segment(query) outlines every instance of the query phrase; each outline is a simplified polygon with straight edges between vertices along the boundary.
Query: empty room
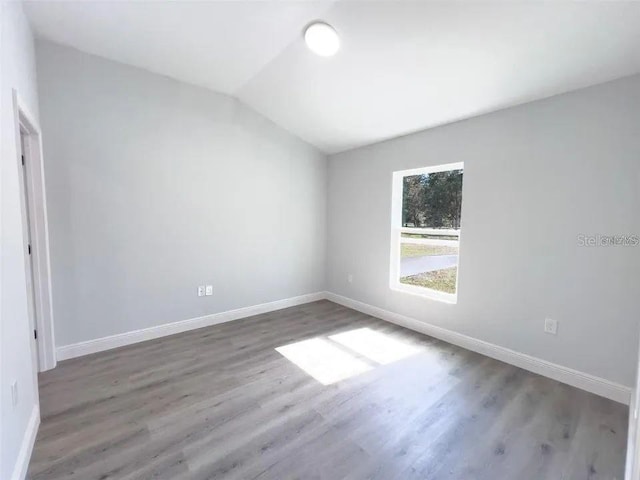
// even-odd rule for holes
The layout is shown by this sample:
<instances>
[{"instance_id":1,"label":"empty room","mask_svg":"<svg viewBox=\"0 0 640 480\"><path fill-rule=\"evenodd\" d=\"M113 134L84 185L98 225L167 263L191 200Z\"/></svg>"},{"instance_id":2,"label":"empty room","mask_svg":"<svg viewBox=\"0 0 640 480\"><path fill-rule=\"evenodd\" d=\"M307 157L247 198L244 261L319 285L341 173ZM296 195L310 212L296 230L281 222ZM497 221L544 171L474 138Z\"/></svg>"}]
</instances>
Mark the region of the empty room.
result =
<instances>
[{"instance_id":1,"label":"empty room","mask_svg":"<svg viewBox=\"0 0 640 480\"><path fill-rule=\"evenodd\" d=\"M224 1L54 0L0 0L0 480L310 480L640 480L639 386L640 302L640 1L228 0Z\"/></svg>"}]
</instances>

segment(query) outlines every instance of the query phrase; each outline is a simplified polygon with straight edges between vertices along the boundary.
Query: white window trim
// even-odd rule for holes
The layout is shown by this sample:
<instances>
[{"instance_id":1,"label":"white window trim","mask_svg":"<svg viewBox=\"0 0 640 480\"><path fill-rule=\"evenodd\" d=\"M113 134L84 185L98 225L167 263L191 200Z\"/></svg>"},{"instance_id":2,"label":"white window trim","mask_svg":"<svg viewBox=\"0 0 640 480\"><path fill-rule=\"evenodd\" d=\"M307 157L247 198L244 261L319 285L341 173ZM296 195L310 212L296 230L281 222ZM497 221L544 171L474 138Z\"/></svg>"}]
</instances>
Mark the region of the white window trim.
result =
<instances>
[{"instance_id":1,"label":"white window trim","mask_svg":"<svg viewBox=\"0 0 640 480\"><path fill-rule=\"evenodd\" d=\"M392 185L391 243L390 248L390 269L389 282L392 290L419 296L451 304L457 304L459 277L459 269L456 278L456 293L452 294L417 286L404 284L400 282L399 268L400 264L401 233L415 233L428 234L437 233L447 235L458 235L458 245L461 243L460 230L444 230L425 228L410 228L402 227L402 213L403 177L426 174L452 170L464 169L463 161L449 164L393 172Z\"/></svg>"}]
</instances>

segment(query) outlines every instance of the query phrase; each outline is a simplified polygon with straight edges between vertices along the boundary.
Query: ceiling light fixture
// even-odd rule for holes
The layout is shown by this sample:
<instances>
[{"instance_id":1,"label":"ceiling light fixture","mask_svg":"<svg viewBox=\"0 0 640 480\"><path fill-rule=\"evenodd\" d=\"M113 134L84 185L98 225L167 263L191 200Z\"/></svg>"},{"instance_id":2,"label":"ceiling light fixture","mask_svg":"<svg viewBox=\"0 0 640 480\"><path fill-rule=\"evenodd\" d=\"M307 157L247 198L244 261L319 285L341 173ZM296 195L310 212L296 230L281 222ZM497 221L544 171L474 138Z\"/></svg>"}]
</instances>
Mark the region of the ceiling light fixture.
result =
<instances>
[{"instance_id":1,"label":"ceiling light fixture","mask_svg":"<svg viewBox=\"0 0 640 480\"><path fill-rule=\"evenodd\" d=\"M338 50L340 46L340 40L337 33L333 27L326 23L322 22L315 22L308 26L305 31L304 34L305 41L309 49L318 55L323 56L333 56Z\"/></svg>"}]
</instances>

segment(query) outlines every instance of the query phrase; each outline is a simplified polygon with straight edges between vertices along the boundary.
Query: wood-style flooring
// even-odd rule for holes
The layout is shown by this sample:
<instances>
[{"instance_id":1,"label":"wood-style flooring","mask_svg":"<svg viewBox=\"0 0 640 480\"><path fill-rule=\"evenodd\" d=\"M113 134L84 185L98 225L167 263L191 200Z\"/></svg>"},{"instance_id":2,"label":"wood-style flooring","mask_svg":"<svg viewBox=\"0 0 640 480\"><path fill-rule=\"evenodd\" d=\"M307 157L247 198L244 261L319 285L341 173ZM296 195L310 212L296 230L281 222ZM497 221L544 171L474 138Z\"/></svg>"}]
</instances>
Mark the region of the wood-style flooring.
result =
<instances>
[{"instance_id":1,"label":"wood-style flooring","mask_svg":"<svg viewBox=\"0 0 640 480\"><path fill-rule=\"evenodd\" d=\"M42 420L28 474L32 480L165 479L171 480L202 479L432 479L538 480L543 479L623 479L628 407L399 327L325 300L66 361L39 377Z\"/></svg>"}]
</instances>

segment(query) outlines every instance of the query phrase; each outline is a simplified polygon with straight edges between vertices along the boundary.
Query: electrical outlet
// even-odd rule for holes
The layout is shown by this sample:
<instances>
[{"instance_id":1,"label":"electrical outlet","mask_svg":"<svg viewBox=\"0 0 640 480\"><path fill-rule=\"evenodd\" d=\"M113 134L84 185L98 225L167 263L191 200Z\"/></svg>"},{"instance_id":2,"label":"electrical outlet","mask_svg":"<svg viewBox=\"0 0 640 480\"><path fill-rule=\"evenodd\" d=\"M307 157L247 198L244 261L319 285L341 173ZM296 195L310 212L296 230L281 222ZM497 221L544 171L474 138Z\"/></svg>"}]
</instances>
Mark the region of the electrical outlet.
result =
<instances>
[{"instance_id":1,"label":"electrical outlet","mask_svg":"<svg viewBox=\"0 0 640 480\"><path fill-rule=\"evenodd\" d=\"M205 296L205 286L198 286L198 297Z\"/></svg>"},{"instance_id":2,"label":"electrical outlet","mask_svg":"<svg viewBox=\"0 0 640 480\"><path fill-rule=\"evenodd\" d=\"M211 285L206 285L206 296L210 296L213 295L213 286Z\"/></svg>"},{"instance_id":3,"label":"electrical outlet","mask_svg":"<svg viewBox=\"0 0 640 480\"><path fill-rule=\"evenodd\" d=\"M550 318L546 318L544 324L544 331L547 333L555 335L557 334L558 322L555 320Z\"/></svg>"},{"instance_id":4,"label":"electrical outlet","mask_svg":"<svg viewBox=\"0 0 640 480\"><path fill-rule=\"evenodd\" d=\"M347 279L349 283L353 283L353 274L348 274Z\"/></svg>"},{"instance_id":5,"label":"electrical outlet","mask_svg":"<svg viewBox=\"0 0 640 480\"><path fill-rule=\"evenodd\" d=\"M18 386L17 381L14 381L11 385L11 394L12 404L15 408L16 407L18 403Z\"/></svg>"}]
</instances>

